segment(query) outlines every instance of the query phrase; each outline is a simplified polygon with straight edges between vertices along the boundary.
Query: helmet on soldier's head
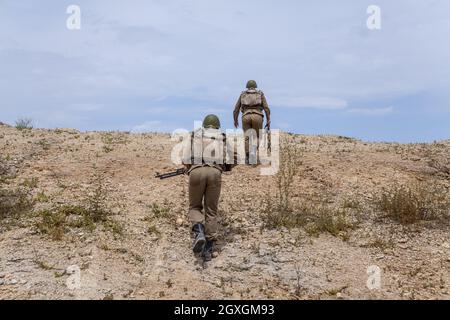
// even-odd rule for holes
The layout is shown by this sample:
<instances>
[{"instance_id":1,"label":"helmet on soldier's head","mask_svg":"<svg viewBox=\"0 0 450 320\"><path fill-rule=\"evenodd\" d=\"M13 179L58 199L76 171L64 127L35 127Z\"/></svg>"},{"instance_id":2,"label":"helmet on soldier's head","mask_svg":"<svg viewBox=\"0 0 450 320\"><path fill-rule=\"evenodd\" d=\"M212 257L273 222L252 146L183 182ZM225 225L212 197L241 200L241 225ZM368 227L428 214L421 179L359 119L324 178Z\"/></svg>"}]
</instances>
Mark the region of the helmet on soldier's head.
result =
<instances>
[{"instance_id":1,"label":"helmet on soldier's head","mask_svg":"<svg viewBox=\"0 0 450 320\"><path fill-rule=\"evenodd\" d=\"M246 88L249 89L255 89L257 88L257 84L255 80L249 80L247 83Z\"/></svg>"},{"instance_id":2,"label":"helmet on soldier's head","mask_svg":"<svg viewBox=\"0 0 450 320\"><path fill-rule=\"evenodd\" d=\"M219 118L215 115L213 114L211 114L206 116L203 122L203 128L210 128L219 129L221 125L220 122Z\"/></svg>"}]
</instances>

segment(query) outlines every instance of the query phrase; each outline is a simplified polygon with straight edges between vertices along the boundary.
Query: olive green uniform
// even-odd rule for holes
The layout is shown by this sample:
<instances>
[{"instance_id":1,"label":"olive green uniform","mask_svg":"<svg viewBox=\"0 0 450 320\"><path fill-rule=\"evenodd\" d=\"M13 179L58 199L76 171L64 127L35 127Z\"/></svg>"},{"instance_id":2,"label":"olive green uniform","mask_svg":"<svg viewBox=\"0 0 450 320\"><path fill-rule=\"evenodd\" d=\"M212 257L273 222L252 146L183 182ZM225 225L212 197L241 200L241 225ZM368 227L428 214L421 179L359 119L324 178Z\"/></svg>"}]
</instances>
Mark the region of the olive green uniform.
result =
<instances>
[{"instance_id":1,"label":"olive green uniform","mask_svg":"<svg viewBox=\"0 0 450 320\"><path fill-rule=\"evenodd\" d=\"M199 223L205 226L205 235L207 240L216 241L218 234L218 225L217 220L218 206L221 189L221 178L222 172L231 170L231 166L225 164L226 150L226 140L223 134L218 135L208 136L202 128L192 134L191 153L192 154L190 164L186 164L188 161L184 162L188 170L189 178L189 219L193 226ZM211 148L221 153L217 155L213 154L213 158L209 158L202 152L215 143L219 143L216 149ZM194 152L195 144L200 140L202 153L199 155ZM202 135L196 137L197 133ZM218 161L219 157L222 160Z\"/></svg>"},{"instance_id":2,"label":"olive green uniform","mask_svg":"<svg viewBox=\"0 0 450 320\"><path fill-rule=\"evenodd\" d=\"M211 166L201 166L192 170L189 175L189 220L194 225L201 222L205 227L205 235L208 240L217 240L218 227L217 218L218 206L221 189L221 176L222 172L216 168Z\"/></svg>"},{"instance_id":3,"label":"olive green uniform","mask_svg":"<svg viewBox=\"0 0 450 320\"><path fill-rule=\"evenodd\" d=\"M270 123L270 110L267 101L263 92L255 88L251 88L242 92L237 102L233 113L235 126L237 127L239 114L242 111L242 127L245 133L250 129L255 130L257 139L257 145L259 145L260 131L263 127L264 117L263 110L267 118L267 123ZM249 155L249 134L246 134L245 141L245 146L246 154Z\"/></svg>"}]
</instances>

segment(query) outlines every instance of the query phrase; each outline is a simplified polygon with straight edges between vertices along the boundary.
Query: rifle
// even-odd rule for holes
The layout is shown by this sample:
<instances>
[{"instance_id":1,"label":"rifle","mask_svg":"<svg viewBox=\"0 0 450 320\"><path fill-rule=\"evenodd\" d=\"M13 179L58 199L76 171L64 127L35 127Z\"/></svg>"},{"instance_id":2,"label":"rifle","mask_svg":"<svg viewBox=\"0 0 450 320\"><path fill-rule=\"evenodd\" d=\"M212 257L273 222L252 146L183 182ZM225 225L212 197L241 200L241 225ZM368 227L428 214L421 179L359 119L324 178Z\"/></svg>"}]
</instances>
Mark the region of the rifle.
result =
<instances>
[{"instance_id":1,"label":"rifle","mask_svg":"<svg viewBox=\"0 0 450 320\"><path fill-rule=\"evenodd\" d=\"M185 168L181 168L174 171L170 172L162 174L161 174L157 172L155 176L155 178L164 179L170 178L176 176L184 174L186 171L186 169Z\"/></svg>"}]
</instances>

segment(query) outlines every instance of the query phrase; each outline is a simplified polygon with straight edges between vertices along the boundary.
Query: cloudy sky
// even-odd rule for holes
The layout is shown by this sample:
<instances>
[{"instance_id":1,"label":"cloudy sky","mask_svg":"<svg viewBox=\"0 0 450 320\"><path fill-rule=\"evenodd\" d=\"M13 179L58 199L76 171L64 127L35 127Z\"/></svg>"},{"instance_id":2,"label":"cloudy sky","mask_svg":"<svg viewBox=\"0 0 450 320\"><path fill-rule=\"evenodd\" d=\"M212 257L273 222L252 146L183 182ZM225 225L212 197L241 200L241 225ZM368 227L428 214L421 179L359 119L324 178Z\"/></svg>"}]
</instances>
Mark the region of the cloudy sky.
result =
<instances>
[{"instance_id":1,"label":"cloudy sky","mask_svg":"<svg viewBox=\"0 0 450 320\"><path fill-rule=\"evenodd\" d=\"M232 111L236 100L248 79L255 79L265 93L273 113L273 127L293 132L309 134L338 134L374 141L430 141L450 138L450 0L326 0L310 1L288 0L136 0L124 1L0 0L0 121L12 123L19 117L31 117L37 127L72 127L84 130L171 131L176 128L192 129L193 121L200 120L208 113L217 113L226 128L232 127ZM68 30L66 9L71 3L81 7L81 30ZM368 30L366 8L373 3L381 8L381 30Z\"/></svg>"}]
</instances>

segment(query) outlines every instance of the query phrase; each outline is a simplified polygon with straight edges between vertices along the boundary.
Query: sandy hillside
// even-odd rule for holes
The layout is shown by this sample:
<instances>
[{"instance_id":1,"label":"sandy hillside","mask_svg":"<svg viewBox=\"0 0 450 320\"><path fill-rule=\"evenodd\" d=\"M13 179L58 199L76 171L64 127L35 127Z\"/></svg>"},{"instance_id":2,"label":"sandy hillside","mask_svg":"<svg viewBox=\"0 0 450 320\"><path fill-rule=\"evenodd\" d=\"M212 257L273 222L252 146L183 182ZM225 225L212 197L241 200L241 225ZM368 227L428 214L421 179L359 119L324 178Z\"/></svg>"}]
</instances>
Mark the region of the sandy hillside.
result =
<instances>
[{"instance_id":1,"label":"sandy hillside","mask_svg":"<svg viewBox=\"0 0 450 320\"><path fill-rule=\"evenodd\" d=\"M89 132L81 133L74 130L45 130L37 129L20 131L13 127L0 124L0 145L3 175L7 178L2 188L6 190L23 190L33 202L32 207L24 213L6 214L0 219L0 299L161 299L179 298L184 299L234 298L253 299L377 299L381 298L420 299L450 299L450 248L449 215L412 223L400 223L382 213L376 204L384 189L395 183L411 186L422 183L441 188L448 200L450 184L450 141L425 144L368 143L343 137L329 136L286 136L302 153L302 161L294 178L289 197L298 215L303 206L314 216L314 208L333 208L322 215L337 213L346 222L337 225L321 220L307 220L297 225L269 225L263 199L277 190L277 176L259 176L259 168L240 166L224 175L220 208L223 239L217 257L205 266L191 252L191 240L187 221L187 177L181 176L161 181L153 178L154 174L177 168L170 163L170 154L173 143L168 135ZM106 219L88 226L82 223L74 208L86 208L99 186L102 190L98 196L100 205L107 205L111 214ZM382 271L380 288L371 290L367 286L369 266L378 266ZM49 214L61 214L58 208L71 207L62 220L55 221Z\"/></svg>"}]
</instances>

